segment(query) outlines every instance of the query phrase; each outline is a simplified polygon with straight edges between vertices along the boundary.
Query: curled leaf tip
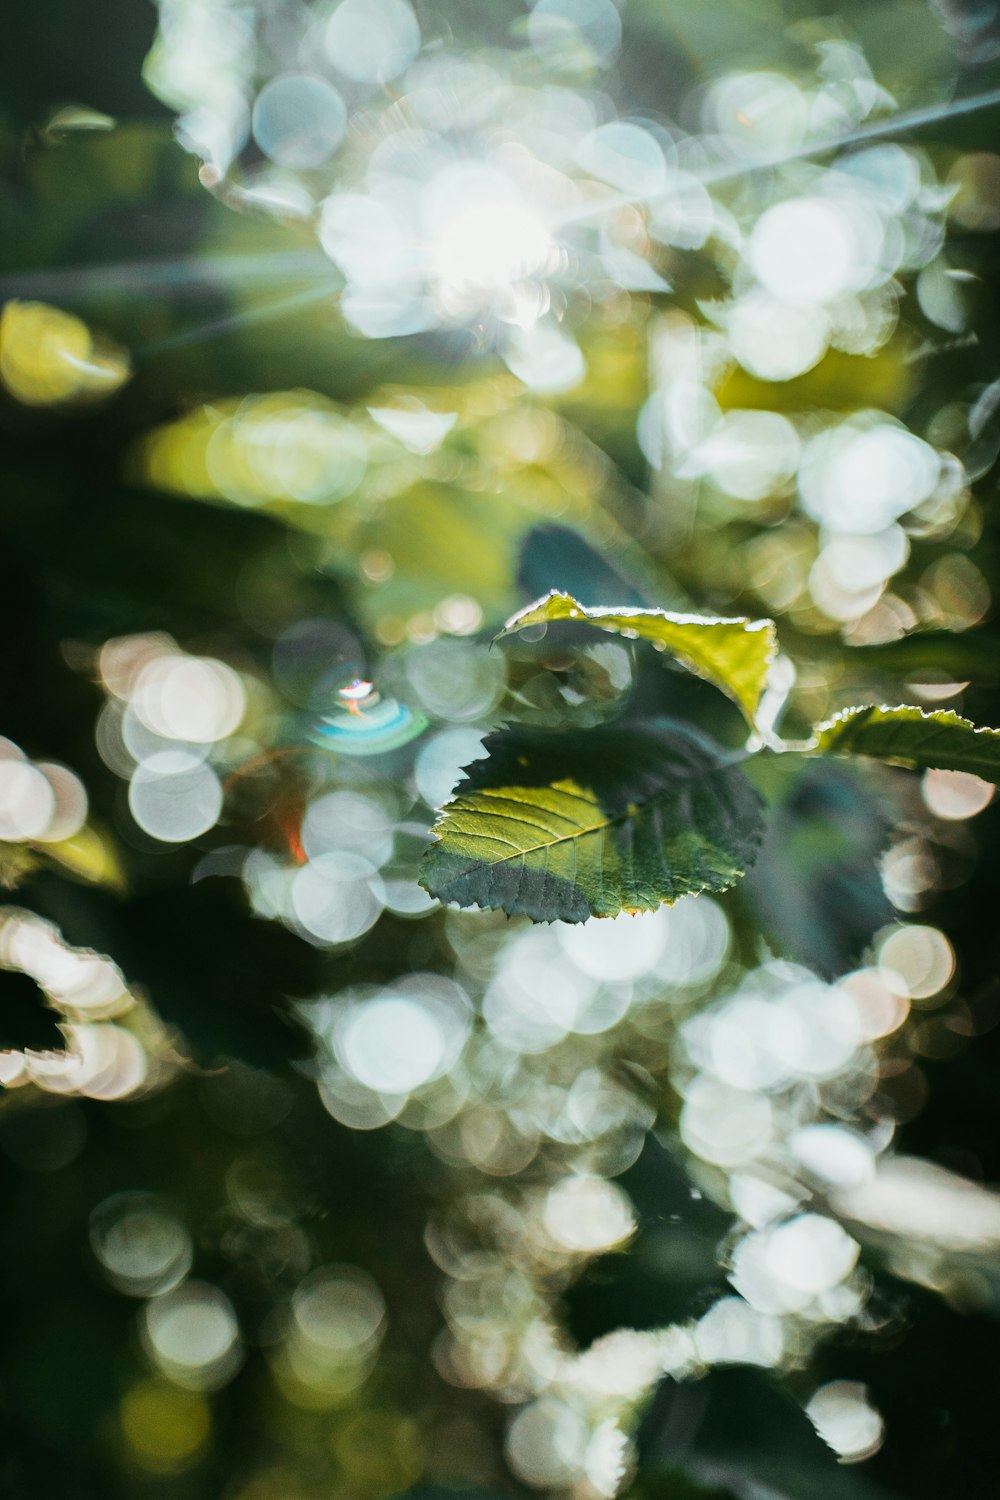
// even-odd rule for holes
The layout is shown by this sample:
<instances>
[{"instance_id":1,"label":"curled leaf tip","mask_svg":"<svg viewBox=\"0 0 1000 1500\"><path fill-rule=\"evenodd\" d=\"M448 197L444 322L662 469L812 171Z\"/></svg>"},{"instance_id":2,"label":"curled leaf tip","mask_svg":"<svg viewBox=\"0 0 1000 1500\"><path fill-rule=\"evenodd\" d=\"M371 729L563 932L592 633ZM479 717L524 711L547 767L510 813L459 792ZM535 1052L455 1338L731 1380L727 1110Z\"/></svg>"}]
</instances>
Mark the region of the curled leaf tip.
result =
<instances>
[{"instance_id":1,"label":"curled leaf tip","mask_svg":"<svg viewBox=\"0 0 1000 1500\"><path fill-rule=\"evenodd\" d=\"M565 592L554 590L511 616L494 640L499 640L527 627L568 620L591 625L629 639L642 639L676 657L683 665L721 690L737 704L753 728L778 644L773 620L672 613L661 609L644 607L585 606Z\"/></svg>"}]
</instances>

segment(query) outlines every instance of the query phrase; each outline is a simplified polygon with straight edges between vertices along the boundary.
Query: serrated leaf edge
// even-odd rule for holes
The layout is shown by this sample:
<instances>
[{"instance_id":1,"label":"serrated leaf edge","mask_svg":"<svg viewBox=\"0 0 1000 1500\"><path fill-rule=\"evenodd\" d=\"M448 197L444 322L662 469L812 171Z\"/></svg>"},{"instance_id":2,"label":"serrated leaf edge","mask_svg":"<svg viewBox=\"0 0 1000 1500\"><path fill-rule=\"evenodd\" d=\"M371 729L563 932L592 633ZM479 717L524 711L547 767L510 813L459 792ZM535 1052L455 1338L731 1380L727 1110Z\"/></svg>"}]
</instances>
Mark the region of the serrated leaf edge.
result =
<instances>
[{"instance_id":1,"label":"serrated leaf edge","mask_svg":"<svg viewBox=\"0 0 1000 1500\"><path fill-rule=\"evenodd\" d=\"M1000 734L1000 730L992 726L978 725L951 709L935 710L926 710L916 705L861 704L840 709L829 718L814 726L813 733L806 746L809 751L818 749L820 736L825 731L861 715L876 712L887 714L901 713L918 714L920 722L940 724L944 723L971 730L976 734Z\"/></svg>"},{"instance_id":2,"label":"serrated leaf edge","mask_svg":"<svg viewBox=\"0 0 1000 1500\"><path fill-rule=\"evenodd\" d=\"M764 665L765 677L777 654L778 648L776 625L772 619L764 617L755 620L745 616L727 617L680 613L656 607L631 606L585 606L563 590L553 589L509 617L502 629L492 637L492 645L524 628L533 613L542 609L551 599L563 600L570 606L567 619L590 622L609 633L628 639L627 628L602 624L602 617L662 619L671 624L704 628L723 626L738 626L748 634L764 633L769 641ZM756 713L763 690L750 714L736 695L717 677L708 673L685 653L671 648L664 643L649 643L660 646L695 675L710 682L738 705L752 727L756 727Z\"/></svg>"},{"instance_id":3,"label":"serrated leaf edge","mask_svg":"<svg viewBox=\"0 0 1000 1500\"><path fill-rule=\"evenodd\" d=\"M926 710L916 705L867 704L847 707L815 726L811 737L802 748L807 753L856 755L891 763L921 765L918 756L880 752L846 746L841 749L834 747L827 751L820 746L820 739L824 732L844 723L875 713L917 715L908 722L942 728L951 727L971 731L974 736L1000 736L1000 729L986 725L977 725L952 709ZM980 772L969 772L976 776Z\"/></svg>"},{"instance_id":4,"label":"serrated leaf edge","mask_svg":"<svg viewBox=\"0 0 1000 1500\"><path fill-rule=\"evenodd\" d=\"M428 833L433 842L427 846L429 850L444 840L444 833L440 831L449 809L462 795L463 781L469 781L471 768L487 757L480 756L459 769L463 779L456 783L447 801L439 808L434 822L429 829ZM715 888L706 885L696 891L692 891L677 899L694 898L707 892L714 894L721 894L733 888L738 880L743 879L755 863L764 837L764 829L763 824L755 833L752 850L744 868L733 873L733 878L729 885ZM555 842L561 842L612 827L636 814L626 810L623 814L575 834L567 836ZM467 903L453 902L445 903L453 906L460 910L505 911L504 907L485 905L475 899ZM440 896L430 889L422 872L417 878L417 884L436 900L441 900ZM744 758L740 753L736 752L729 758L720 762L718 769L737 764ZM529 917L533 924L543 923L550 926L554 921L568 920L560 917L544 918ZM626 913L634 916L641 911L652 909L640 908L634 909L622 906L620 914ZM593 913L588 920L614 920ZM498 734L513 726L505 724L492 732ZM503 863L517 856L513 854L493 863ZM660 906L673 906L677 902L661 901ZM519 853L535 852L528 850ZM506 913L508 917L516 914Z\"/></svg>"}]
</instances>

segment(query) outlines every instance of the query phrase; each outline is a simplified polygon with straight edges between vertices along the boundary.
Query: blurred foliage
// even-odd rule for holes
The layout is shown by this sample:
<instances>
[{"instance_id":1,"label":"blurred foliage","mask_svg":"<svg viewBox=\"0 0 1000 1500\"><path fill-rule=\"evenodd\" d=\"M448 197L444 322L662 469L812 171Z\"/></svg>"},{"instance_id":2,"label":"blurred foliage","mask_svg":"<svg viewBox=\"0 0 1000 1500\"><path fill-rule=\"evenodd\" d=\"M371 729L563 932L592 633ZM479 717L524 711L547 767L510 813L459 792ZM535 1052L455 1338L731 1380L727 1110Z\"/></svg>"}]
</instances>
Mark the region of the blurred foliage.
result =
<instances>
[{"instance_id":1,"label":"blurred foliage","mask_svg":"<svg viewBox=\"0 0 1000 1500\"><path fill-rule=\"evenodd\" d=\"M997 545L1000 23L995 5L712 0L409 4L49 2L10 14L0 64L0 461L6 619L0 728L0 1167L6 1201L2 1493L163 1500L497 1500L498 1496L902 1500L995 1490L1000 1220L996 755L997 693ZM442 906L418 881L448 850L429 831L466 767L438 829L456 824L478 793L528 806L582 768L605 813L640 833L652 797L684 848L670 893L653 842L610 902L587 861L565 860L568 906L499 891L495 870L447 869L430 891L572 924ZM677 616L777 622L709 657ZM663 741L708 764L701 797L661 792Z\"/></svg>"}]
</instances>

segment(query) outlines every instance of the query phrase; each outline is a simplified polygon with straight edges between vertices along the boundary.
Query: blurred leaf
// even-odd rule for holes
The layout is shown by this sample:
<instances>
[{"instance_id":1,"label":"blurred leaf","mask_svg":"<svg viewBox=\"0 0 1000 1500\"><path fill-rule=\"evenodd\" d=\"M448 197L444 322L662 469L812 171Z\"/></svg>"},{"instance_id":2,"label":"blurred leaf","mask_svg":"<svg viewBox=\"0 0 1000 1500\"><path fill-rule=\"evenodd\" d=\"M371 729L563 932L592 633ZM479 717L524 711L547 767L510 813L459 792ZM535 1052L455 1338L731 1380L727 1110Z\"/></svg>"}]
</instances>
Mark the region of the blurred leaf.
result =
<instances>
[{"instance_id":1,"label":"blurred leaf","mask_svg":"<svg viewBox=\"0 0 1000 1500\"><path fill-rule=\"evenodd\" d=\"M682 0L642 0L636 12L654 25L656 30L675 40L696 64L709 70L719 67L728 60L752 55L767 36L769 47L773 47L775 28L781 29L783 14L773 0L757 5L744 0L713 0L697 6L686 5Z\"/></svg>"},{"instance_id":2,"label":"blurred leaf","mask_svg":"<svg viewBox=\"0 0 1000 1500\"><path fill-rule=\"evenodd\" d=\"M519 503L424 480L375 507L368 496L352 497L331 509L323 531L330 547L330 570L345 573L350 581L357 581L357 559L376 547L391 559L393 573L385 584L359 590L356 603L361 619L371 627L387 612L402 616L433 609L444 597L465 592L478 601L487 617L497 619L516 597L513 582L518 537L537 515Z\"/></svg>"},{"instance_id":3,"label":"blurred leaf","mask_svg":"<svg viewBox=\"0 0 1000 1500\"><path fill-rule=\"evenodd\" d=\"M34 850L23 844L5 841L0 841L0 889L12 890L33 870L37 867L38 858Z\"/></svg>"},{"instance_id":4,"label":"blurred leaf","mask_svg":"<svg viewBox=\"0 0 1000 1500\"><path fill-rule=\"evenodd\" d=\"M679 1384L668 1377L660 1386L639 1428L639 1491L653 1500L667 1500L671 1490L660 1485L678 1466L700 1483L725 1487L742 1500L819 1500L888 1500L887 1491L870 1480L857 1466L844 1467L817 1434L807 1416L770 1375L756 1368L715 1369L700 1382Z\"/></svg>"},{"instance_id":5,"label":"blurred leaf","mask_svg":"<svg viewBox=\"0 0 1000 1500\"><path fill-rule=\"evenodd\" d=\"M777 757L769 762L774 769L791 770L791 781L779 786L777 798L771 797L765 836L753 871L744 888L746 898L765 935L782 952L833 978L850 968L878 928L894 915L882 884L878 861L886 837L887 819L883 810L848 767L797 761L789 768L790 757Z\"/></svg>"},{"instance_id":6,"label":"blurred leaf","mask_svg":"<svg viewBox=\"0 0 1000 1500\"><path fill-rule=\"evenodd\" d=\"M0 1048L9 1049L64 1050L65 1040L59 1028L59 1016L48 1006L45 996L34 980L24 973L0 969Z\"/></svg>"},{"instance_id":7,"label":"blurred leaf","mask_svg":"<svg viewBox=\"0 0 1000 1500\"><path fill-rule=\"evenodd\" d=\"M650 600L612 561L594 548L578 533L567 527L552 524L535 527L523 538L517 572L517 583L530 598L538 598L549 586L592 604L610 604L612 599L630 606L641 608L649 606Z\"/></svg>"},{"instance_id":8,"label":"blurred leaf","mask_svg":"<svg viewBox=\"0 0 1000 1500\"><path fill-rule=\"evenodd\" d=\"M366 484L336 503L313 504L257 493L252 500L256 510L320 539L322 567L349 588L358 619L373 632L388 615L404 619L421 612L430 612L446 598L459 592L476 599L488 620L502 618L517 602L515 575L520 538L547 512L546 486L530 476L518 489L511 484L501 496L485 486L480 490L421 477L390 494L374 497ZM184 434L193 430L193 418L165 425L153 436L183 454L190 473L194 448L203 456L213 417L194 444ZM237 504L200 475L189 491L191 497L226 504ZM374 584L359 565L369 554L380 557L385 573ZM144 477L157 486L161 483L146 453Z\"/></svg>"},{"instance_id":9,"label":"blurred leaf","mask_svg":"<svg viewBox=\"0 0 1000 1500\"><path fill-rule=\"evenodd\" d=\"M899 340L873 355L853 355L831 349L817 365L803 374L784 381L768 381L750 374L738 365L731 368L714 391L722 410L756 409L780 412L814 411L818 408L833 411L849 412L871 408L894 412L902 411L912 397L917 380L909 349Z\"/></svg>"},{"instance_id":10,"label":"blurred leaf","mask_svg":"<svg viewBox=\"0 0 1000 1500\"><path fill-rule=\"evenodd\" d=\"M507 730L485 738L486 760L473 762L432 830L438 840L424 853L422 885L443 901L526 914L539 921L585 921L589 917L656 909L689 893L725 890L752 863L762 836L761 801L737 766L726 761L718 746L688 727L668 719L646 723L561 732Z\"/></svg>"},{"instance_id":11,"label":"blurred leaf","mask_svg":"<svg viewBox=\"0 0 1000 1500\"><path fill-rule=\"evenodd\" d=\"M994 1382L983 1375L1000 1363L1000 1323L995 1314L995 1303L963 1301L961 1307L932 1290L893 1281L884 1270L880 1272L883 1325L874 1337L859 1339L856 1330L839 1332L816 1373L821 1379L847 1378L865 1384L886 1425L886 1442L874 1459L863 1466L909 1500L941 1500L955 1491L951 1480L959 1480L958 1493L976 1497L994 1492L997 1464L997 1409ZM958 1107L968 1112L968 1080ZM965 1279L949 1267L953 1287ZM995 1070L988 1071L995 1108ZM920 1255L919 1242L910 1231L909 1244ZM933 1135L942 1140L940 1119Z\"/></svg>"},{"instance_id":12,"label":"blurred leaf","mask_svg":"<svg viewBox=\"0 0 1000 1500\"><path fill-rule=\"evenodd\" d=\"M847 709L816 729L813 749L824 754L858 754L901 762L920 768L933 768L966 772L1000 784L1000 730L977 726L948 709L930 712L911 706L884 707L866 706Z\"/></svg>"},{"instance_id":13,"label":"blurred leaf","mask_svg":"<svg viewBox=\"0 0 1000 1500\"><path fill-rule=\"evenodd\" d=\"M289 999L310 995L319 985L320 957L316 950L285 928L252 915L237 882L220 878L149 892L123 901L92 886L72 885L51 876L38 876L20 891L18 901L54 921L70 944L106 952L118 963L130 985L143 985L162 1019L177 1026L196 1056L205 1062L229 1055L272 1070L311 1050L307 1032L290 1014Z\"/></svg>"},{"instance_id":14,"label":"blurred leaf","mask_svg":"<svg viewBox=\"0 0 1000 1500\"><path fill-rule=\"evenodd\" d=\"M116 850L107 833L100 833L88 824L70 838L42 845L39 852L70 874L80 879L116 890L124 889L124 873Z\"/></svg>"},{"instance_id":15,"label":"blurred leaf","mask_svg":"<svg viewBox=\"0 0 1000 1500\"><path fill-rule=\"evenodd\" d=\"M1000 640L994 635L982 631L960 632L945 630L928 630L914 632L897 640L852 648L848 664L856 663L863 668L905 674L934 669L948 673L957 681L970 681L982 684L1000 683Z\"/></svg>"},{"instance_id":16,"label":"blurred leaf","mask_svg":"<svg viewBox=\"0 0 1000 1500\"><path fill-rule=\"evenodd\" d=\"M619 1328L654 1329L695 1317L704 1310L706 1294L725 1291L725 1274L719 1263L719 1247L731 1225L731 1214L694 1189L680 1151L667 1131L649 1131L637 1160L616 1179L630 1200L638 1222L638 1231L625 1252L611 1251L591 1260L561 1298L572 1336L583 1347Z\"/></svg>"},{"instance_id":17,"label":"blurred leaf","mask_svg":"<svg viewBox=\"0 0 1000 1500\"><path fill-rule=\"evenodd\" d=\"M406 1491L401 1500L510 1500L507 1495L495 1488L488 1488L484 1486L450 1482L445 1484L428 1484L422 1483Z\"/></svg>"},{"instance_id":18,"label":"blurred leaf","mask_svg":"<svg viewBox=\"0 0 1000 1500\"><path fill-rule=\"evenodd\" d=\"M96 337L81 319L42 302L22 302L10 299L0 316L0 382L14 399L28 406L42 407L63 403L106 399L126 383L130 373L128 355Z\"/></svg>"},{"instance_id":19,"label":"blurred leaf","mask_svg":"<svg viewBox=\"0 0 1000 1500\"><path fill-rule=\"evenodd\" d=\"M644 1476L627 1492L629 1496L641 1497L645 1500L737 1500L733 1490L713 1483L704 1484L694 1479L681 1469L671 1468Z\"/></svg>"},{"instance_id":20,"label":"blurred leaf","mask_svg":"<svg viewBox=\"0 0 1000 1500\"><path fill-rule=\"evenodd\" d=\"M611 632L652 642L659 650L668 650L698 675L707 679L736 701L751 726L766 684L768 670L776 650L776 632L772 620L731 619L671 614L655 608L585 607L568 594L556 590L509 618L498 639L524 628L564 620L592 624Z\"/></svg>"}]
</instances>

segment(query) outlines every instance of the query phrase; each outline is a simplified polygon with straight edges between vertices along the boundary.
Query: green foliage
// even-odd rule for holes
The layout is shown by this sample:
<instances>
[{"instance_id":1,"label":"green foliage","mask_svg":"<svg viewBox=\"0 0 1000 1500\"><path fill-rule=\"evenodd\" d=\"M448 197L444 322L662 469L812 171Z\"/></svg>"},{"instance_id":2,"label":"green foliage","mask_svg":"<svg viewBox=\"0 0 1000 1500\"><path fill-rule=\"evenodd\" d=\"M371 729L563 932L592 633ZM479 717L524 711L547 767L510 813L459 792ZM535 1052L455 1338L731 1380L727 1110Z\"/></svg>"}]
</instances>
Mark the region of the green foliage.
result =
<instances>
[{"instance_id":1,"label":"green foliage","mask_svg":"<svg viewBox=\"0 0 1000 1500\"><path fill-rule=\"evenodd\" d=\"M315 949L274 923L250 920L245 899L232 880L216 879L121 896L40 873L17 891L18 902L56 924L68 943L101 948L119 964L128 982L146 986L162 1019L177 1027L186 1049L206 1065L237 1057L250 1064L277 1071L308 1053L308 1031L289 1014L288 999L313 992L320 979L320 958Z\"/></svg>"},{"instance_id":2,"label":"green foliage","mask_svg":"<svg viewBox=\"0 0 1000 1500\"><path fill-rule=\"evenodd\" d=\"M753 725L777 646L776 632L773 620L727 619L675 614L659 609L639 609L616 607L585 607L568 594L554 591L510 617L498 639L526 628L565 620L591 624L629 639L641 639L679 658L686 666L721 689L737 703L749 723Z\"/></svg>"},{"instance_id":3,"label":"green foliage","mask_svg":"<svg viewBox=\"0 0 1000 1500\"><path fill-rule=\"evenodd\" d=\"M612 1495L621 1435L634 1500L864 1500L996 1493L995 1397L982 1371L1000 1360L994 1199L980 1183L1000 1180L996 1037L1000 806L880 765L953 767L996 781L999 734L949 712L837 706L896 702L925 680L972 720L1000 726L996 637L996 110L947 118L934 102L991 89L993 22L972 26L957 0L820 7L796 0L438 8L412 74L355 80L323 46L334 3L241 4L167 0L150 79L174 77L169 109L141 81L157 8L56 0L9 17L0 117L2 513L8 629L0 753L72 773L86 797L85 821L67 838L6 822L0 844L0 1181L7 1211L0 1274L12 1288L1 1375L10 1406L0 1490L15 1496L476 1500L558 1493ZM350 129L328 162L298 170L271 157L257 130L259 91L308 53L308 81L343 93ZM516 176L552 247L551 265L466 264L466 167ZM830 252L863 273L825 303L768 279L761 216L785 205L843 220ZM857 1218L824 1167L866 1168L889 1142L938 1164L893 1232ZM140 817L136 773L163 757L203 768L220 793L217 821L184 841ZM837 1464L801 1409L826 1382L856 1382L885 1420L885 1446L869 1463ZM211 740L185 738L198 687L162 702L137 686L144 665L176 658L209 680L238 679L244 717ZM366 195L396 213L418 332L367 337L350 311L394 301L361 208ZM858 1269L804 1303L815 1266L768 1236L803 1215L862 1244ZM768 377L770 324L742 326L760 297L818 337L809 367ZM186 149L219 101L248 141L221 170ZM518 359L537 334L580 356L576 386ZM327 202L348 192L355 267L331 258ZM462 192L418 182L424 151ZM0 816L19 812L6 778Z\"/></svg>"},{"instance_id":4,"label":"green foliage","mask_svg":"<svg viewBox=\"0 0 1000 1500\"><path fill-rule=\"evenodd\" d=\"M0 1048L60 1049L65 1042L58 1025L59 1017L44 1002L44 998L37 986L26 974L0 971Z\"/></svg>"},{"instance_id":5,"label":"green foliage","mask_svg":"<svg viewBox=\"0 0 1000 1500\"><path fill-rule=\"evenodd\" d=\"M727 1230L724 1212L709 1197L694 1197L681 1154L664 1130L648 1132L637 1160L619 1178L635 1209L639 1225L628 1258L613 1252L593 1260L563 1296L570 1333L583 1348L620 1328L651 1329L692 1318L703 1308L707 1293L725 1295L726 1279L718 1261L717 1246Z\"/></svg>"},{"instance_id":6,"label":"green foliage","mask_svg":"<svg viewBox=\"0 0 1000 1500\"><path fill-rule=\"evenodd\" d=\"M754 862L763 834L762 803L736 766L713 740L686 724L624 715L616 724L567 732L508 730L485 740L486 760L473 763L432 830L437 840L424 855L422 884L443 901L527 915L535 920L576 922L671 904L684 894L725 890ZM857 815L837 795L848 783L813 776L813 787L833 791L833 806L809 809L809 791L779 807L764 865L754 887L760 915L790 949L833 975L889 915L874 861L881 843L882 821L872 808ZM670 614L657 608L583 607L570 595L555 590L508 619L497 640L529 628L563 622L591 625L671 651L737 701L752 724L776 644L773 621L719 620ZM775 741L768 751L870 756L918 766L968 771L1000 781L1000 730L977 727L948 710L849 708L819 728L805 748ZM851 933L839 910L844 896L857 926Z\"/></svg>"},{"instance_id":7,"label":"green foliage","mask_svg":"<svg viewBox=\"0 0 1000 1500\"><path fill-rule=\"evenodd\" d=\"M727 1487L722 1487L715 1483L704 1484L693 1478L681 1467L663 1469L652 1475L644 1475L641 1481L629 1493L632 1498L646 1500L736 1500L736 1492Z\"/></svg>"},{"instance_id":8,"label":"green foliage","mask_svg":"<svg viewBox=\"0 0 1000 1500\"><path fill-rule=\"evenodd\" d=\"M727 889L752 862L761 836L760 800L738 766L729 762L715 745L687 725L665 721L618 728L596 727L564 734L512 729L486 739L487 760L473 762L433 830L438 839L424 855L422 884L439 899L526 914L539 921L585 921L589 917L650 910L688 894Z\"/></svg>"},{"instance_id":9,"label":"green foliage","mask_svg":"<svg viewBox=\"0 0 1000 1500\"><path fill-rule=\"evenodd\" d=\"M1000 730L976 725L950 710L928 711L908 706L867 706L847 709L817 727L814 746L822 754L871 756L921 768L935 768L969 773L1000 784Z\"/></svg>"},{"instance_id":10,"label":"green foliage","mask_svg":"<svg viewBox=\"0 0 1000 1500\"><path fill-rule=\"evenodd\" d=\"M892 920L893 912L881 882L879 864L887 835L888 813L862 775L853 766L789 755L756 761L757 783L767 791L768 809L766 833L755 865L741 893L765 936L776 950L832 978L850 969L860 959L877 929Z\"/></svg>"},{"instance_id":11,"label":"green foliage","mask_svg":"<svg viewBox=\"0 0 1000 1500\"><path fill-rule=\"evenodd\" d=\"M940 630L920 630L891 641L854 648L853 656L857 662L867 669L875 668L900 676L931 670L949 674L954 681L968 680L976 683L993 685L1000 681L1000 640L991 631L959 632Z\"/></svg>"},{"instance_id":12,"label":"green foliage","mask_svg":"<svg viewBox=\"0 0 1000 1500\"><path fill-rule=\"evenodd\" d=\"M780 1500L891 1500L891 1494L856 1467L842 1467L803 1413L766 1371L745 1368L713 1370L703 1382L685 1385L666 1379L655 1395L639 1433L641 1493L653 1500L668 1500L672 1475L678 1468L699 1483L724 1486L735 1496L750 1496L761 1492Z\"/></svg>"}]
</instances>

